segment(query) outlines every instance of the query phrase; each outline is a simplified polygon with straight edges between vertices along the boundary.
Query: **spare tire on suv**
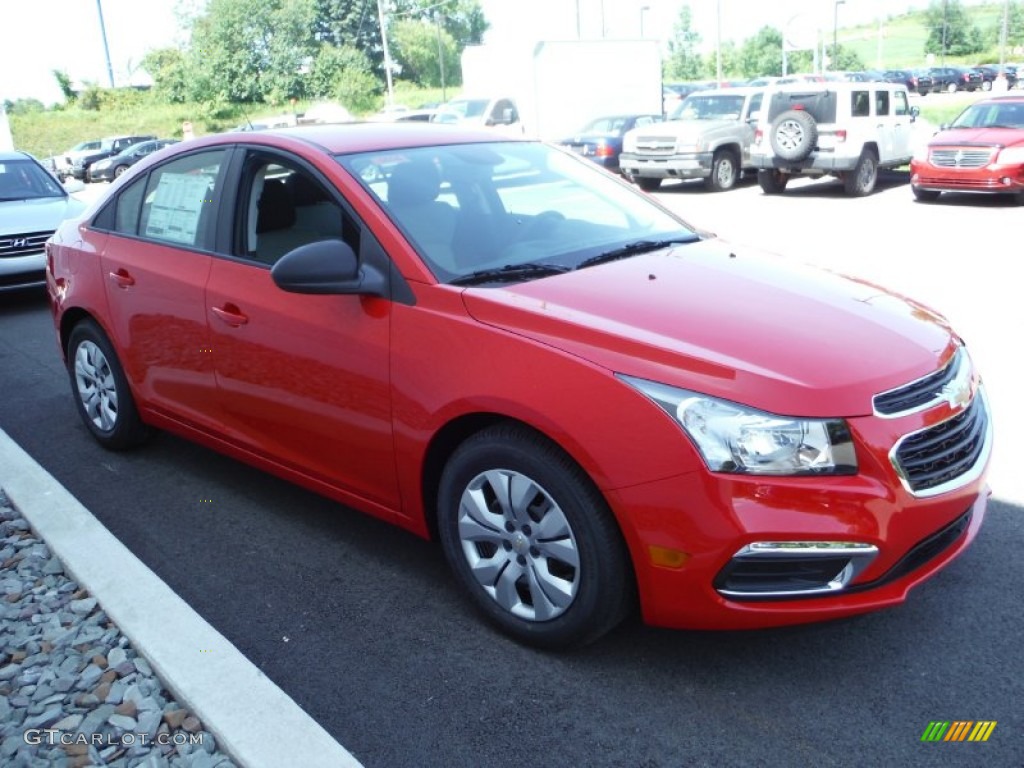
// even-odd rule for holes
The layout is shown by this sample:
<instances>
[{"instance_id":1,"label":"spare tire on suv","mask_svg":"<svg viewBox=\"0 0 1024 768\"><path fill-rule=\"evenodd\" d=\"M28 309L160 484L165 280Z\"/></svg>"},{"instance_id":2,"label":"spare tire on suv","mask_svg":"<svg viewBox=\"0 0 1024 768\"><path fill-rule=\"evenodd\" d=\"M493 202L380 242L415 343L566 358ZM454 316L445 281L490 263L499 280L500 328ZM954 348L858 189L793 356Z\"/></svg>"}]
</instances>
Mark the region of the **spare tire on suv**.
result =
<instances>
[{"instance_id":1,"label":"spare tire on suv","mask_svg":"<svg viewBox=\"0 0 1024 768\"><path fill-rule=\"evenodd\" d=\"M818 135L816 122L813 116L806 111L793 109L781 113L772 123L769 135L772 149L778 158L788 161L800 161L806 159L815 147Z\"/></svg>"}]
</instances>

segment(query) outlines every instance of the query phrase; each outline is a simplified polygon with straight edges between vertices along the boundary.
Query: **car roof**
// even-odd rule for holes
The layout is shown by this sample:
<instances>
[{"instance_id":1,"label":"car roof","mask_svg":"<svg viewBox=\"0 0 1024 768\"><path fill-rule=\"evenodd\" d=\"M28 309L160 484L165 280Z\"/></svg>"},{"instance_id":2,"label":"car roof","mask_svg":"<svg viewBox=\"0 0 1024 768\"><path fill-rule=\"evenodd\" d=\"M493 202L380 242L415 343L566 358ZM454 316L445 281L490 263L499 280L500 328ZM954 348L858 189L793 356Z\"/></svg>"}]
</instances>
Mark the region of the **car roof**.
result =
<instances>
[{"instance_id":1,"label":"car roof","mask_svg":"<svg viewBox=\"0 0 1024 768\"><path fill-rule=\"evenodd\" d=\"M0 162L9 161L29 159L30 160L36 160L33 156L26 152L18 150L0 150Z\"/></svg>"},{"instance_id":2,"label":"car roof","mask_svg":"<svg viewBox=\"0 0 1024 768\"><path fill-rule=\"evenodd\" d=\"M768 86L734 86L736 87L715 88L711 88L693 92L687 98L691 96L698 96L702 97L710 95L729 95L746 96L753 93L764 92Z\"/></svg>"},{"instance_id":3,"label":"car roof","mask_svg":"<svg viewBox=\"0 0 1024 768\"><path fill-rule=\"evenodd\" d=\"M239 143L258 144L281 144L281 139L297 140L315 146L331 154L411 148L429 146L523 140L488 129L414 121L392 123L373 122L334 124L316 124L244 133L232 132L212 135L187 142L189 147Z\"/></svg>"},{"instance_id":4,"label":"car roof","mask_svg":"<svg viewBox=\"0 0 1024 768\"><path fill-rule=\"evenodd\" d=\"M890 90L906 90L906 86L902 83L897 83L882 81L843 81L838 80L825 82L809 81L770 85L770 90L778 92L834 91L863 90L867 87Z\"/></svg>"}]
</instances>

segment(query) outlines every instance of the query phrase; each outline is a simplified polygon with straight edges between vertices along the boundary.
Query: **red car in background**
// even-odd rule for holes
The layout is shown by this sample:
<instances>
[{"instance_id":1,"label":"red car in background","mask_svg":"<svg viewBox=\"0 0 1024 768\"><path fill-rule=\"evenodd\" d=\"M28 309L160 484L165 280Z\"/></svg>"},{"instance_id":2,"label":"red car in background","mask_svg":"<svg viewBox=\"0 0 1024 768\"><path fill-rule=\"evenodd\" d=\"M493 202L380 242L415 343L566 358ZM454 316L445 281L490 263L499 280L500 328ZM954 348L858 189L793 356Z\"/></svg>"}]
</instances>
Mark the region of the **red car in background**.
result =
<instances>
[{"instance_id":1,"label":"red car in background","mask_svg":"<svg viewBox=\"0 0 1024 768\"><path fill-rule=\"evenodd\" d=\"M981 380L961 339L935 311L871 285L803 267L703 235L643 193L584 159L540 142L498 137L491 131L437 125L377 123L220 134L183 143L136 163L81 219L63 225L48 244L48 285L58 342L82 424L102 446L118 450L141 444L155 427L180 434L439 542L457 581L489 620L520 641L551 647L578 645L602 636L639 606L643 619L658 626L719 629L763 627L843 617L902 603L910 590L951 562L975 538L985 517L992 424Z\"/></svg>"},{"instance_id":2,"label":"red car in background","mask_svg":"<svg viewBox=\"0 0 1024 768\"><path fill-rule=\"evenodd\" d=\"M944 192L973 192L1011 194L1024 205L1024 94L986 98L969 106L913 157L911 164L911 189L918 201L934 201Z\"/></svg>"}]
</instances>

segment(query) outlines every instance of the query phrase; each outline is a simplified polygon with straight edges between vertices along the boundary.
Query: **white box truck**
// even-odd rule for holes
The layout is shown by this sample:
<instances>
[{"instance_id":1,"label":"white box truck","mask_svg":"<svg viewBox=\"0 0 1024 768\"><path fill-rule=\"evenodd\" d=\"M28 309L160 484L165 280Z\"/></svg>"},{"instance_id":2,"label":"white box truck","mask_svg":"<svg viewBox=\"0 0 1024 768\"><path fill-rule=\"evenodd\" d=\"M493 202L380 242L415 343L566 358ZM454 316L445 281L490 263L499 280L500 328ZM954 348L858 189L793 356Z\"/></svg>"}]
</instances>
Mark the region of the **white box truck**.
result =
<instances>
[{"instance_id":1,"label":"white box truck","mask_svg":"<svg viewBox=\"0 0 1024 768\"><path fill-rule=\"evenodd\" d=\"M558 140L573 133L595 117L622 114L660 114L662 110L661 54L655 40L570 40L515 44L488 44L465 47L462 56L463 94L460 98L484 99L495 104L500 100L512 100L524 133L548 140ZM509 113L505 109L490 118L492 125L501 125Z\"/></svg>"}]
</instances>

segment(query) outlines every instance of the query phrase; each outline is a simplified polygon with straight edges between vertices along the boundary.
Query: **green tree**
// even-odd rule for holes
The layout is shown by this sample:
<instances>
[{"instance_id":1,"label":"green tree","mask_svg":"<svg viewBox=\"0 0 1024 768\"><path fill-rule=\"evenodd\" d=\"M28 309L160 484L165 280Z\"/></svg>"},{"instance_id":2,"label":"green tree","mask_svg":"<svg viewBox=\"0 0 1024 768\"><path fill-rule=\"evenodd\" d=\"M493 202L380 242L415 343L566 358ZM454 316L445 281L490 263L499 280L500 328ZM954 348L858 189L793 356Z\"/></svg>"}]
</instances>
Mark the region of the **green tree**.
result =
<instances>
[{"instance_id":1,"label":"green tree","mask_svg":"<svg viewBox=\"0 0 1024 768\"><path fill-rule=\"evenodd\" d=\"M923 52L938 55L964 56L978 53L984 49L984 36L979 27L971 21L968 13L960 0L933 0L924 13L928 35Z\"/></svg>"},{"instance_id":2,"label":"green tree","mask_svg":"<svg viewBox=\"0 0 1024 768\"><path fill-rule=\"evenodd\" d=\"M154 79L154 91L171 103L181 103L187 101L190 90L189 62L184 52L176 48L165 48L149 51L142 60L142 68Z\"/></svg>"},{"instance_id":3,"label":"green tree","mask_svg":"<svg viewBox=\"0 0 1024 768\"><path fill-rule=\"evenodd\" d=\"M703 62L698 47L702 39L700 34L693 29L692 12L688 4L683 4L673 28L673 37L668 41L669 55L665 64L665 77L671 80L697 80L704 74Z\"/></svg>"},{"instance_id":4,"label":"green tree","mask_svg":"<svg viewBox=\"0 0 1024 768\"><path fill-rule=\"evenodd\" d=\"M443 56L445 79L446 84L451 84L460 78L459 56L457 44L449 33L436 24L418 20L403 20L395 24L391 31L391 38L394 46L393 55L400 65L402 78L422 86L433 87L441 87L441 72L440 57Z\"/></svg>"},{"instance_id":5,"label":"green tree","mask_svg":"<svg viewBox=\"0 0 1024 768\"><path fill-rule=\"evenodd\" d=\"M68 103L75 101L77 95L74 89L70 75L65 71L54 69L52 73L63 96Z\"/></svg>"},{"instance_id":6,"label":"green tree","mask_svg":"<svg viewBox=\"0 0 1024 768\"><path fill-rule=\"evenodd\" d=\"M751 38L744 40L739 52L739 65L743 76L750 78L762 76L778 76L782 74L782 51L783 37L780 30L771 26L764 26Z\"/></svg>"},{"instance_id":7,"label":"green tree","mask_svg":"<svg viewBox=\"0 0 1024 768\"><path fill-rule=\"evenodd\" d=\"M866 69L866 66L858 53L853 49L839 44L835 50L830 44L826 49L829 60L829 69L835 71L860 71Z\"/></svg>"},{"instance_id":8,"label":"green tree","mask_svg":"<svg viewBox=\"0 0 1024 768\"><path fill-rule=\"evenodd\" d=\"M1007 5L1007 31L1006 44L1010 47L1024 45L1024 7L1019 0L1011 0ZM987 36L987 43L994 48L998 47L1002 41L1003 17L1002 6L993 24L989 29Z\"/></svg>"},{"instance_id":9,"label":"green tree","mask_svg":"<svg viewBox=\"0 0 1024 768\"><path fill-rule=\"evenodd\" d=\"M326 44L321 46L319 53L313 62L308 77L308 85L309 95L315 98L324 98L335 99L351 111L360 112L368 112L374 109L377 96L382 92L381 81L373 75L371 62L363 52L351 46L338 46Z\"/></svg>"}]
</instances>

